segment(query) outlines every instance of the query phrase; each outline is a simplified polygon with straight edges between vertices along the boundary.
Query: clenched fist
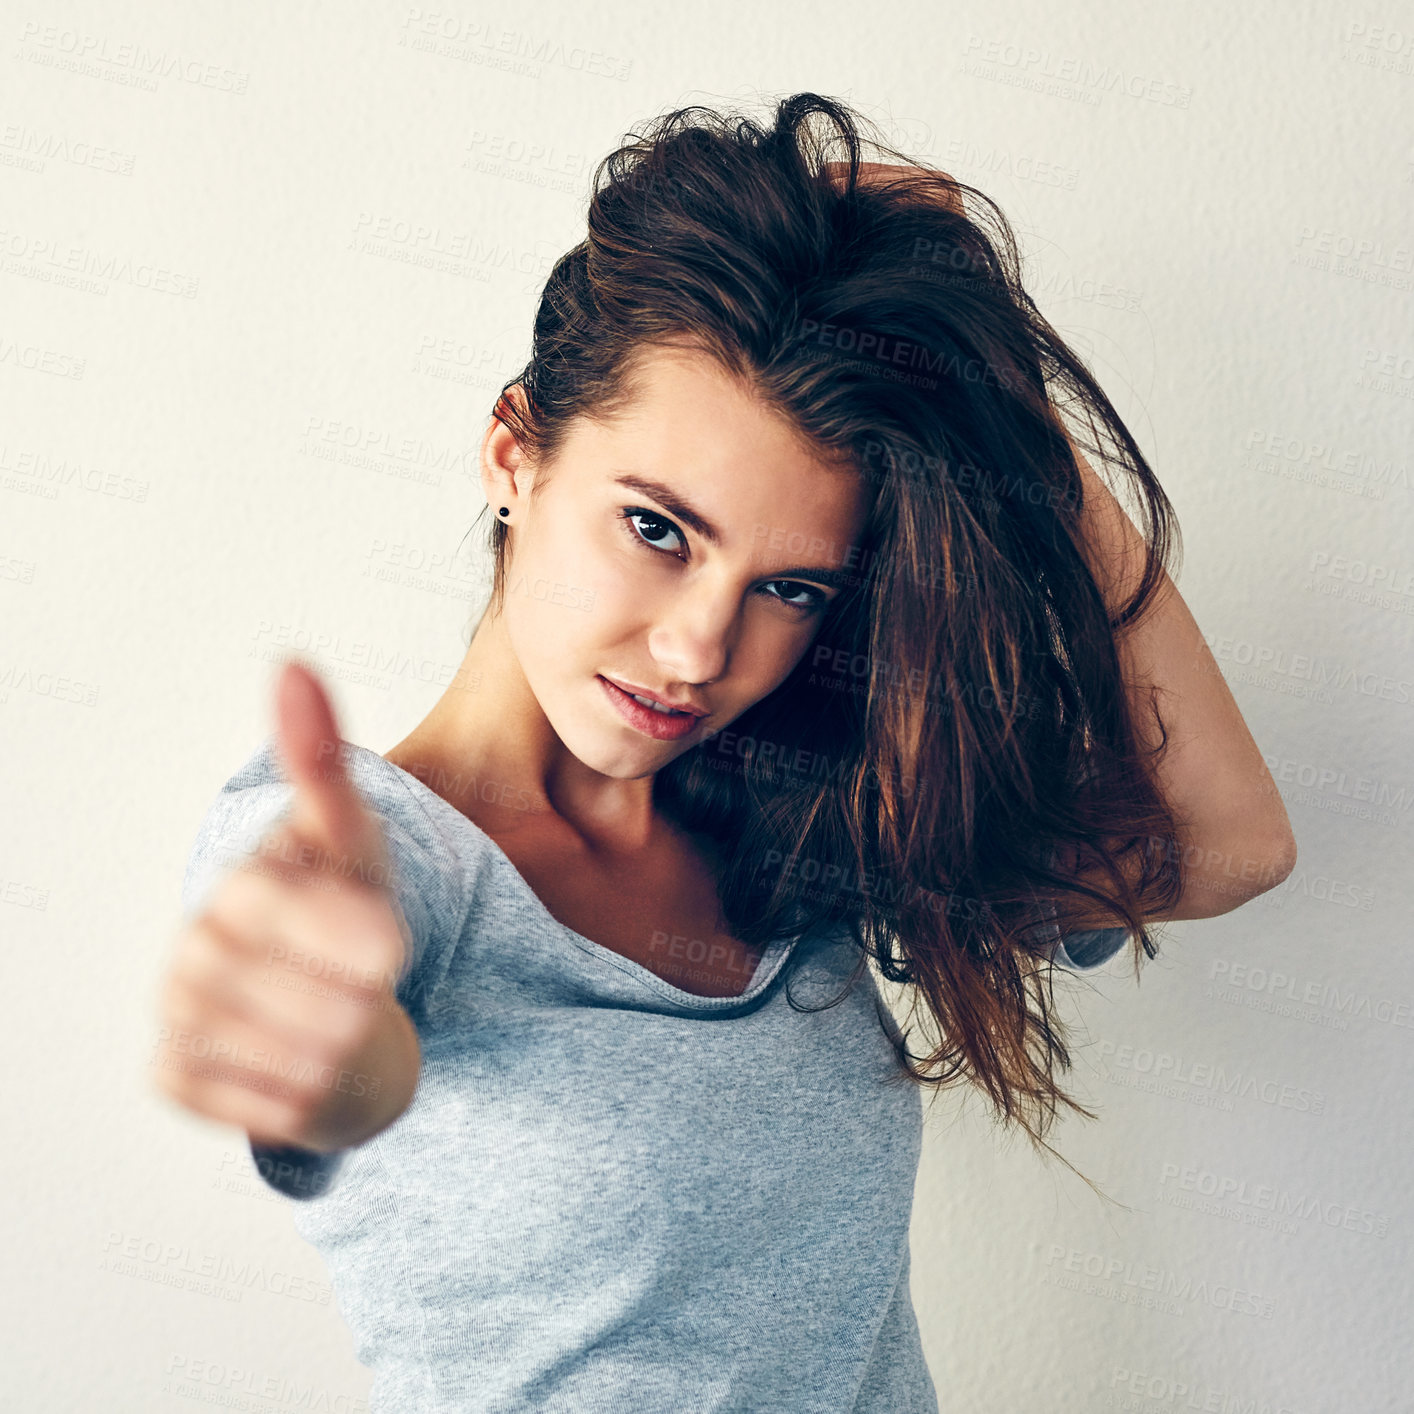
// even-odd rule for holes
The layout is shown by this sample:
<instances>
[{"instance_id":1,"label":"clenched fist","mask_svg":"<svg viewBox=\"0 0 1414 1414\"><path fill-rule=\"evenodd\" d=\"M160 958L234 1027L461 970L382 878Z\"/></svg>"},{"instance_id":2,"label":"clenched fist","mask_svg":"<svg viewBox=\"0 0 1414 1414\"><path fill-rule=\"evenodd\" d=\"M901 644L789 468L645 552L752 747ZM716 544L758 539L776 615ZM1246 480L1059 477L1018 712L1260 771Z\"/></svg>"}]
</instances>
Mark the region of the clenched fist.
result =
<instances>
[{"instance_id":1,"label":"clenched fist","mask_svg":"<svg viewBox=\"0 0 1414 1414\"><path fill-rule=\"evenodd\" d=\"M292 812L213 888L203 908L180 932L158 1006L160 1029L153 1069L157 1086L188 1110L245 1129L253 1143L329 1153L364 1142L398 1119L411 1102L422 1066L417 1032L394 992L407 947L390 891L388 853L379 818L368 810L343 768L333 710L321 682L293 660L285 664L276 683L277 747L284 777L295 787Z\"/></svg>"}]
</instances>

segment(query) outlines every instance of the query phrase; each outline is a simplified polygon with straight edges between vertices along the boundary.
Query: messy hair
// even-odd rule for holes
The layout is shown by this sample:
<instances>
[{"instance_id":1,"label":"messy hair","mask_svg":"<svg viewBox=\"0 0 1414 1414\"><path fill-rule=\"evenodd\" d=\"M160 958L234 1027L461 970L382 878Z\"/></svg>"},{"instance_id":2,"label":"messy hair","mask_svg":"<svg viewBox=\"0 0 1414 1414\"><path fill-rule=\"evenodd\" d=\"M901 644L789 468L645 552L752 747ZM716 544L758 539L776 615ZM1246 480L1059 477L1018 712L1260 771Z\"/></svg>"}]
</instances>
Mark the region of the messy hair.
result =
<instances>
[{"instance_id":1,"label":"messy hair","mask_svg":"<svg viewBox=\"0 0 1414 1414\"><path fill-rule=\"evenodd\" d=\"M790 422L826 465L861 478L868 510L848 585L825 612L810 648L783 683L736 719L731 753L706 739L655 774L654 802L671 820L717 844L721 906L735 936L754 946L845 924L860 952L851 987L873 957L882 977L905 988L927 1049L910 1048L911 1028L887 1027L903 1076L936 1091L958 1078L973 1081L1005 1124L1015 1122L1039 1148L1059 1106L1096 1118L1056 1083L1072 1062L1053 999L1055 942L1101 910L1127 931L1137 965L1158 952L1144 916L1170 913L1181 890L1176 822L1154 785L1152 756L1145 748L1121 672L1115 636L1144 616L1169 563L1178 528L1170 502L1108 397L1023 289L1016 239L999 207L980 191L874 139L868 149L891 166L884 181L861 179L864 120L842 103L807 91L779 101L770 125L696 105L662 114L602 161L594 174L585 239L558 260L538 302L530 361L504 385L494 410L535 464L551 468L575 417L609 418L630 403L643 350L688 341ZM1107 606L1084 550L1081 444L1137 503L1147 553L1143 576L1125 603ZM503 600L507 528L492 518L493 614Z\"/></svg>"}]
</instances>

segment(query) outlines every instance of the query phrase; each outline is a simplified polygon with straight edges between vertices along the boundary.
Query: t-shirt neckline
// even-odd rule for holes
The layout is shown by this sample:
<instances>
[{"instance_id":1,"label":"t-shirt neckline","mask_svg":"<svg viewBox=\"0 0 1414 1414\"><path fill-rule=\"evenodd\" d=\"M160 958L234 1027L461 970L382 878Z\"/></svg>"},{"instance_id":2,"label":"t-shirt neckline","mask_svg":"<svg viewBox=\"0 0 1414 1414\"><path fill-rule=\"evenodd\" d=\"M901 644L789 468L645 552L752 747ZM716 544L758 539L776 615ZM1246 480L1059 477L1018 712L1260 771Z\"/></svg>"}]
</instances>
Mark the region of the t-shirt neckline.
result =
<instances>
[{"instance_id":1,"label":"t-shirt neckline","mask_svg":"<svg viewBox=\"0 0 1414 1414\"><path fill-rule=\"evenodd\" d=\"M754 1003L771 984L794 947L794 939L776 938L766 944L745 990L737 995L708 996L678 988L638 962L585 936L556 918L499 844L483 828L424 783L420 778L373 750L353 742L345 742L349 749L372 758L384 769L393 772L423 809L435 809L457 822L457 827L471 831L474 837L490 849L545 924L594 957L600 957L679 1008L716 1012L739 1008Z\"/></svg>"}]
</instances>

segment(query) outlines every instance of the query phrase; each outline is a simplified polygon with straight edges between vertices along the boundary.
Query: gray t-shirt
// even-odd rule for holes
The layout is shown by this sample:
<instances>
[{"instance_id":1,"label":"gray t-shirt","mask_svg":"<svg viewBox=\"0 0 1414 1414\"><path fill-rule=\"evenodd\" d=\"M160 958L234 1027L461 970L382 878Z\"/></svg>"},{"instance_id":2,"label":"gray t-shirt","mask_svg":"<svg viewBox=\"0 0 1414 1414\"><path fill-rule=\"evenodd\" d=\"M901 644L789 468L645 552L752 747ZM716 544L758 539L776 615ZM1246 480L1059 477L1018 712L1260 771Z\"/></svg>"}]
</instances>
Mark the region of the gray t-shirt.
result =
<instances>
[{"instance_id":1,"label":"gray t-shirt","mask_svg":"<svg viewBox=\"0 0 1414 1414\"><path fill-rule=\"evenodd\" d=\"M392 862L392 886L413 946L396 992L418 1028L424 1064L412 1106L372 1141L332 1156L251 1146L261 1177L293 1199L296 1231L322 1254L359 1360L374 1371L370 1414L549 1410L575 1414L787 1411L791 1414L937 1414L910 1296L908 1235L921 1138L921 1094L902 1078L885 1033L898 1033L868 970L839 1005L808 1011L840 995L858 957L847 933L770 943L740 997L692 995L556 920L493 839L418 779L365 747L344 743L344 760L366 803L382 818ZM270 737L227 783L202 822L183 883L183 913L193 915L217 876L253 847L291 802Z\"/></svg>"}]
</instances>

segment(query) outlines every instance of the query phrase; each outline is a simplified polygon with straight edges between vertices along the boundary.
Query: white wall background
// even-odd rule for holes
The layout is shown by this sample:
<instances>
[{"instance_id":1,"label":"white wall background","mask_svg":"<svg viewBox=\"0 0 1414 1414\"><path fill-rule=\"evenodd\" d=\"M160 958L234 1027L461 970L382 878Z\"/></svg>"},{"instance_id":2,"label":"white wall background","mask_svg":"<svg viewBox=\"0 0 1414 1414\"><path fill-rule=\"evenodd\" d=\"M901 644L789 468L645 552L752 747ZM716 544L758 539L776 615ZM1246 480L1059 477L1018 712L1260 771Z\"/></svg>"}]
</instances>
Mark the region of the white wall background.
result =
<instances>
[{"instance_id":1,"label":"white wall background","mask_svg":"<svg viewBox=\"0 0 1414 1414\"><path fill-rule=\"evenodd\" d=\"M484 563L454 556L482 502L473 460L495 389L524 359L536 295L552 260L580 237L589 170L641 119L682 102L752 103L809 88L857 103L905 148L988 190L1022 233L1037 302L1087 356L1177 503L1187 549L1178 580L1282 786L1302 855L1287 884L1221 920L1176 924L1138 986L1123 960L1064 986L1080 1054L1073 1087L1102 1117L1052 1133L1066 1155L1128 1208L1110 1205L954 1100L932 1111L913 1226L914 1298L942 1406L949 1411L1407 1411L1410 1230L1414 719L1414 144L1414 8L1406 1L1143 5L1017 0L787 7L532 3L180 4L0 5L0 710L7 807L0 877L6 1063L2 1407L37 1411L358 1410L368 1386L314 1253L249 1165L241 1134L178 1112L148 1083L156 991L178 919L178 885L197 822L222 782L270 728L273 660L297 647L331 683L347 737L385 751L421 719L462 657Z\"/></svg>"}]
</instances>

